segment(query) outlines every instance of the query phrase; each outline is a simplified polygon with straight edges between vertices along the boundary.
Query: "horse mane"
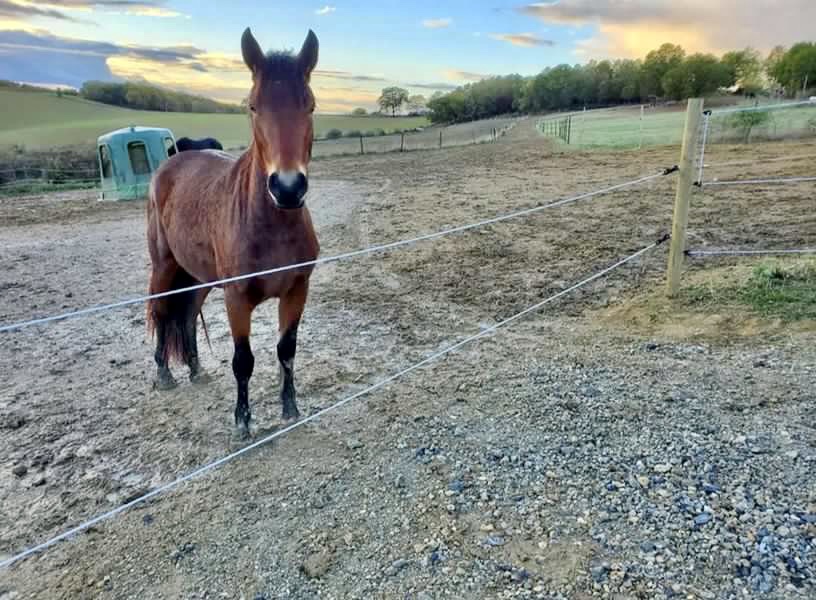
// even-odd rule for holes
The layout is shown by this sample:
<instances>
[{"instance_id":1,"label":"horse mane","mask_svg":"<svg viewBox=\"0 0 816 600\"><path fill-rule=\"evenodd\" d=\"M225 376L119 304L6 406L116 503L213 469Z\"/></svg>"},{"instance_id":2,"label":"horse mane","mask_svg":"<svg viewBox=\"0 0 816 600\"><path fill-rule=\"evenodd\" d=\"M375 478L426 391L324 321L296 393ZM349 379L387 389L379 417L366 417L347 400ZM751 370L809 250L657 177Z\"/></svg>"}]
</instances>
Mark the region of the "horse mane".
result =
<instances>
[{"instance_id":1,"label":"horse mane","mask_svg":"<svg viewBox=\"0 0 816 600\"><path fill-rule=\"evenodd\" d=\"M303 81L303 76L298 63L298 58L292 51L271 51L266 54L264 64L262 70L263 76L278 81Z\"/></svg>"}]
</instances>

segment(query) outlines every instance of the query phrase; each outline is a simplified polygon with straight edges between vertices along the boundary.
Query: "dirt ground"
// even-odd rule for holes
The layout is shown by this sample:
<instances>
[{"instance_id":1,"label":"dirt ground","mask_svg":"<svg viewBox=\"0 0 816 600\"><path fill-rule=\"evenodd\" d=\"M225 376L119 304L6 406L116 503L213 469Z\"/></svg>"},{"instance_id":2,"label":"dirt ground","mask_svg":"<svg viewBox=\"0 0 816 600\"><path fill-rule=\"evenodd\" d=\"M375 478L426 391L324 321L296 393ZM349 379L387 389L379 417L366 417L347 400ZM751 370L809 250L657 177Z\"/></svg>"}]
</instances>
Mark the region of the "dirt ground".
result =
<instances>
[{"instance_id":1,"label":"dirt ground","mask_svg":"<svg viewBox=\"0 0 816 600\"><path fill-rule=\"evenodd\" d=\"M452 471L481 476L469 453L507 447L508 464L526 452L531 465L570 438L572 425L595 438L607 419L609 437L651 445L640 429L650 421L697 436L701 407L655 408L656 401L680 385L735 436L748 427L778 427L791 434L803 459L786 476L812 474L816 431L801 418L813 401L814 333L808 329L734 338L724 328L697 354L677 330L650 331L610 317L609 309L655 289L662 281L667 249L663 246L645 258L436 364L359 400L215 472L0 573L0 598L297 598L442 597L448 584L456 597L663 597L656 592L603 586L590 565L602 555L622 561L627 551L604 546L587 530L575 530L569 509L595 492L579 487L580 460L573 475L542 466L542 482L530 482L546 542L524 518L505 527L507 544L468 550L473 532L483 531L494 500L513 496L514 483L485 471L485 494L449 510L446 489ZM206 388L185 383L171 393L152 392L153 360L141 306L0 335L0 558L7 557L238 447L232 436L234 382L230 368L231 344L220 292L213 293L204 309L213 347L202 351L203 365L215 378ZM317 268L299 343L296 374L301 412L308 415L642 248L669 230L675 179L670 178L394 252ZM314 162L310 204L325 256L466 223L656 172L677 162L677 148L632 152L554 153L528 120L495 144L424 152L330 159ZM0 205L0 324L143 294L148 280L143 203L103 204L82 192L58 197L6 199ZM816 215L812 185L708 188L693 199L689 245L696 248L749 248L816 246ZM257 362L249 393L259 436L278 427L275 305L269 302L255 312L252 341ZM679 568L675 580L686 597L723 597L741 590L730 568L709 564L711 588L698 588L706 570ZM707 163L813 154L815 142L709 148ZM812 160L709 169L710 178L812 174ZM564 390L612 381L619 387L603 409L587 398L565 407ZM520 582L497 567L494 578L480 579L484 564L525 564L537 553L544 555ZM758 380L745 381L745 367L762 357L775 356ZM750 415L727 406L768 393L779 402L751 404ZM806 513L816 499L798 491L786 500ZM422 558L435 543L450 558L439 566ZM692 262L693 271L735 261L721 259ZM661 357L640 350L643 344L676 349ZM514 476L523 480L523 457Z\"/></svg>"}]
</instances>

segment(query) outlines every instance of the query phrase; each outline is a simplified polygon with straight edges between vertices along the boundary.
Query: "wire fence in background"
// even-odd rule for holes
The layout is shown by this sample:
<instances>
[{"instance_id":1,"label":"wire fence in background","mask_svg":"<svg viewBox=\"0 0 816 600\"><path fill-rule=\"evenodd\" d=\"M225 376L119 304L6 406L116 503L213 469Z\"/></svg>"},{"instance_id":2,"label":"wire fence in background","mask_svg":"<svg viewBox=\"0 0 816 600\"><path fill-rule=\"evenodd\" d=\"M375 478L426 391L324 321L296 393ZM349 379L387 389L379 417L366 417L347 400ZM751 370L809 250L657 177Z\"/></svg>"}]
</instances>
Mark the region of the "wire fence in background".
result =
<instances>
[{"instance_id":1,"label":"wire fence in background","mask_svg":"<svg viewBox=\"0 0 816 600\"><path fill-rule=\"evenodd\" d=\"M812 160L815 154L799 154L765 159L756 158L707 164L705 160L708 144L730 140L720 132L719 139L714 133L717 122L721 129L739 130L739 142L746 145L752 141L785 139L784 134L780 139L780 122L787 123L781 130L797 138L802 131L809 131L816 136L816 101L803 101L705 111L700 136L702 142L697 150L697 179L694 184L701 190L714 187L741 186L765 186L798 185L816 182L816 176L808 175L793 176L757 177L746 176L724 179L714 178L705 180L705 170L729 167L749 167L769 163L793 163L808 159ZM812 248L766 249L725 249L686 249L683 254L691 258L718 257L789 255L805 255L815 253Z\"/></svg>"},{"instance_id":2,"label":"wire fence in background","mask_svg":"<svg viewBox=\"0 0 816 600\"><path fill-rule=\"evenodd\" d=\"M667 103L660 105L649 104L624 106L614 109L598 109L551 115L539 120L539 131L571 148L600 149L642 149L646 147L665 145L679 145L682 140L685 113L683 103ZM816 139L816 101L799 101L735 107L711 110L706 133L706 144L746 143L756 141L770 141L786 139ZM567 118L571 120L569 141L561 134L562 130L551 123Z\"/></svg>"},{"instance_id":3,"label":"wire fence in background","mask_svg":"<svg viewBox=\"0 0 816 600\"><path fill-rule=\"evenodd\" d=\"M403 152L435 149L492 142L496 141L516 125L521 117L503 117L440 127L430 127L420 131L376 136L354 135L332 140L316 140L313 146L313 156L317 158L346 155L376 154L394 152Z\"/></svg>"},{"instance_id":4,"label":"wire fence in background","mask_svg":"<svg viewBox=\"0 0 816 600\"><path fill-rule=\"evenodd\" d=\"M313 157L318 158L349 155L375 154L435 149L484 143L495 142L516 126L521 117L503 117L442 127L431 127L419 132L398 133L379 136L366 136L360 135L330 140L316 140L313 146ZM100 183L98 170L38 167L26 165L0 170L0 195L19 195L30 190L43 192L76 189L86 189L93 183Z\"/></svg>"},{"instance_id":5,"label":"wire fence in background","mask_svg":"<svg viewBox=\"0 0 816 600\"><path fill-rule=\"evenodd\" d=\"M816 102L789 102L715 110L712 111L708 143L717 144L746 144L760 142L816 138Z\"/></svg>"}]
</instances>

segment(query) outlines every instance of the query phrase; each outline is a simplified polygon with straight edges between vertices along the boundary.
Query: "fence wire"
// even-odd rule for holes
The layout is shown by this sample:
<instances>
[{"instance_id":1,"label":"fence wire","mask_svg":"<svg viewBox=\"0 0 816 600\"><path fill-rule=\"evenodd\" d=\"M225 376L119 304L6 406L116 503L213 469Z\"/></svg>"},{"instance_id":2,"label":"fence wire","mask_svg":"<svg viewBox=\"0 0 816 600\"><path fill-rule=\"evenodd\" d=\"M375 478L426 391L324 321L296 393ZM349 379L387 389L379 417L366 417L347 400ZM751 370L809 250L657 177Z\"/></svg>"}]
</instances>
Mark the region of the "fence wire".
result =
<instances>
[{"instance_id":1,"label":"fence wire","mask_svg":"<svg viewBox=\"0 0 816 600\"><path fill-rule=\"evenodd\" d=\"M226 278L168 291L105 304L45 317L31 319L6 325L0 327L0 333L10 332L34 325L41 325L116 309L170 296L208 288L218 287L258 277L266 276L280 272L336 262L360 256L383 252L429 240L482 227L561 206L581 200L605 194L660 178L676 171L674 167L657 173L604 188L515 212L411 238L365 248L341 254Z\"/></svg>"},{"instance_id":2,"label":"fence wire","mask_svg":"<svg viewBox=\"0 0 816 600\"><path fill-rule=\"evenodd\" d=\"M665 236L659 240L618 261L610 266L535 304L464 339L428 356L424 359L386 377L368 387L342 399L327 407L318 411L243 448L204 465L145 494L99 515L41 543L23 550L0 562L0 569L6 568L23 559L43 551L58 543L145 502L232 461L245 454L346 405L356 399L369 394L411 373L452 353L470 343L483 338L541 308L597 280L654 249L667 240L669 236Z\"/></svg>"}]
</instances>

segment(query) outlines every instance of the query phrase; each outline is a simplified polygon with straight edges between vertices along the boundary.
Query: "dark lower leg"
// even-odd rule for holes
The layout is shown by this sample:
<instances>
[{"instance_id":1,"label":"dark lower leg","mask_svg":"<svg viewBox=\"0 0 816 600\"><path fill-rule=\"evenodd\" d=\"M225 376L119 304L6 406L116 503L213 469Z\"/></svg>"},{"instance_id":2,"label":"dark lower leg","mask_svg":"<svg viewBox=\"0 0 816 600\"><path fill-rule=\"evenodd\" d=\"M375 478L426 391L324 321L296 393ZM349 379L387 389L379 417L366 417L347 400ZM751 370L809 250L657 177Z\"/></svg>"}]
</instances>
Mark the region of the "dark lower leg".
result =
<instances>
[{"instance_id":1,"label":"dark lower leg","mask_svg":"<svg viewBox=\"0 0 816 600\"><path fill-rule=\"evenodd\" d=\"M280 373L282 413L284 420L295 419L300 416L296 402L296 390L294 384L294 362L296 350L297 334L298 322L295 322L284 332L279 341L277 346L277 350L280 367Z\"/></svg>"},{"instance_id":2,"label":"dark lower leg","mask_svg":"<svg viewBox=\"0 0 816 600\"><path fill-rule=\"evenodd\" d=\"M188 316L185 324L184 338L185 354L185 361L190 370L190 381L196 381L201 374L201 370L197 346L197 315Z\"/></svg>"},{"instance_id":3,"label":"dark lower leg","mask_svg":"<svg viewBox=\"0 0 816 600\"><path fill-rule=\"evenodd\" d=\"M156 335L157 343L154 358L157 365L157 378L155 384L155 388L161 390L167 390L176 387L176 383L169 368L166 347L167 336L166 329L166 323L164 319L156 318Z\"/></svg>"},{"instance_id":4,"label":"dark lower leg","mask_svg":"<svg viewBox=\"0 0 816 600\"><path fill-rule=\"evenodd\" d=\"M237 399L235 411L235 422L240 432L245 435L249 433L249 427L251 416L249 404L248 385L254 369L254 357L252 353L248 338L242 338L235 341L235 350L233 360L233 370L237 384Z\"/></svg>"},{"instance_id":5,"label":"dark lower leg","mask_svg":"<svg viewBox=\"0 0 816 600\"><path fill-rule=\"evenodd\" d=\"M201 314L201 309L210 291L208 288L194 292L194 299L187 314L185 332L186 362L190 370L190 380L195 383L205 383L210 380L206 373L202 371L199 359L197 341L197 326L199 314L201 315L202 323L206 330L206 324L203 323L203 314Z\"/></svg>"}]
</instances>

